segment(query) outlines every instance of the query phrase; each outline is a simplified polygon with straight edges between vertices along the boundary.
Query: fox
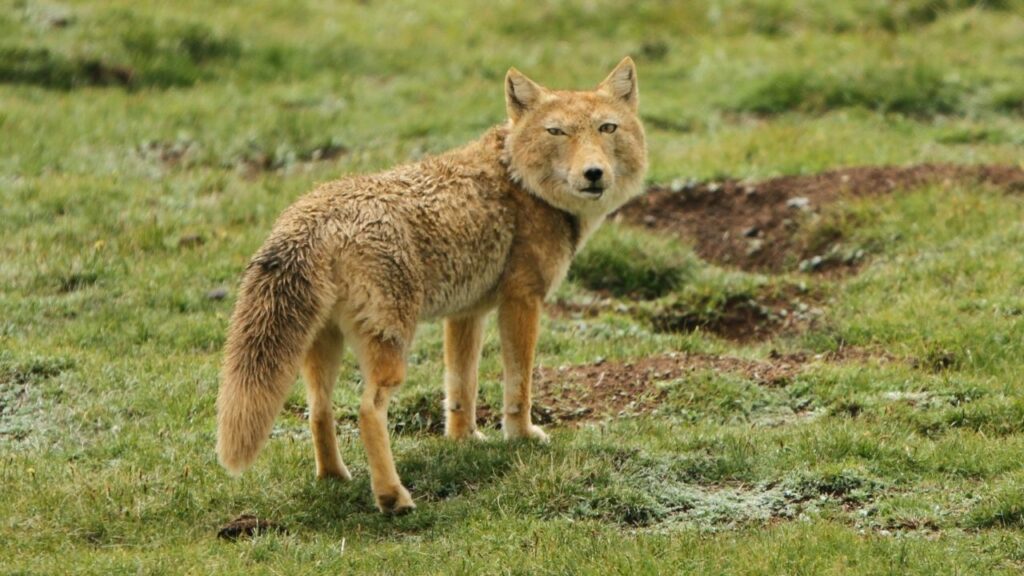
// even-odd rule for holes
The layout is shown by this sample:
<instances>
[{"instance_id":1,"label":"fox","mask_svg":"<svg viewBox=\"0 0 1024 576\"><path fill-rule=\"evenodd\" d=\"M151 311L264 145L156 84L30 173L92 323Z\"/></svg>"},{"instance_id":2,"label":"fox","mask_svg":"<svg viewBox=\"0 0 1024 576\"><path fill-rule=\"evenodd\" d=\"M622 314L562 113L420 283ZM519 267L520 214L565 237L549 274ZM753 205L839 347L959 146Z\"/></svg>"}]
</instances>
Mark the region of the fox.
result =
<instances>
[{"instance_id":1,"label":"fox","mask_svg":"<svg viewBox=\"0 0 1024 576\"><path fill-rule=\"evenodd\" d=\"M245 269L228 329L217 401L217 458L235 476L250 466L269 438L273 423L300 371L305 382L317 478L352 479L338 448L331 396L347 344L357 359L363 385L358 412L358 428L367 456L371 488L378 510L398 515L415 509L415 502L396 471L387 425L388 403L406 377L406 360L419 322L443 320L445 436L452 439L486 439L475 418L485 318L496 309L503 371L502 431L504 438L548 442L548 435L531 420L533 370L543 304L565 278L571 261L606 217L642 190L647 167L645 133L638 110L638 83L635 63L627 56L591 91L550 90L510 67L504 81L507 119L465 146L376 174L348 176L321 184L286 208Z\"/></svg>"}]
</instances>

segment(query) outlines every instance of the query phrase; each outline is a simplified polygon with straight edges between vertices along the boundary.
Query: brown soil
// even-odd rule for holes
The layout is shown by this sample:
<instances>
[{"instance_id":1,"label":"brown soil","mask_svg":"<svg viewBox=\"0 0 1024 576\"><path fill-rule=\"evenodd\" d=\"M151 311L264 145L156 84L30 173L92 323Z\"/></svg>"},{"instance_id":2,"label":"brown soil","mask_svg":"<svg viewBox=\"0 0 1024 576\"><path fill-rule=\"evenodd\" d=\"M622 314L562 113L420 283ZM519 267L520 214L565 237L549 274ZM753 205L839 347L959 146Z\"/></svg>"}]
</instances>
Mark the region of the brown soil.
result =
<instances>
[{"instance_id":1,"label":"brown soil","mask_svg":"<svg viewBox=\"0 0 1024 576\"><path fill-rule=\"evenodd\" d=\"M657 332L687 333L700 330L727 339L740 342L760 341L767 340L778 335L803 333L816 326L824 314L821 304L823 296L813 293L801 292L791 287L780 293L769 293L754 296L738 295L727 298L723 303L715 307L713 315L702 311L707 307L676 304L667 305L648 315L653 328Z\"/></svg>"},{"instance_id":2,"label":"brown soil","mask_svg":"<svg viewBox=\"0 0 1024 576\"><path fill-rule=\"evenodd\" d=\"M769 359L761 361L713 355L676 352L625 362L598 361L590 364L536 369L534 383L534 421L540 424L572 424L603 419L620 415L649 413L662 405L666 392L658 387L658 383L673 380L694 372L710 370L741 375L763 386L785 386L809 364L816 361L865 363L872 362L889 363L897 359L884 350L855 347L847 347L831 353L815 355L805 353L791 354L771 353ZM481 424L497 426L501 413L484 405L477 416Z\"/></svg>"},{"instance_id":3,"label":"brown soil","mask_svg":"<svg viewBox=\"0 0 1024 576\"><path fill-rule=\"evenodd\" d=\"M787 286L780 290L769 288L762 294L733 296L714 306L689 305L681 303L670 303L653 310L645 310L637 306L630 306L608 299L600 299L584 302L555 301L546 305L549 316L562 319L583 319L595 317L604 311L613 310L646 318L655 331L672 333L707 332L723 338L739 342L762 341L780 335L801 333L813 328L823 316L823 295L814 291L801 290L794 286Z\"/></svg>"},{"instance_id":4,"label":"brown soil","mask_svg":"<svg viewBox=\"0 0 1024 576\"><path fill-rule=\"evenodd\" d=\"M999 187L1011 192L1024 192L1024 169L1010 166L966 166L935 164L925 164L911 167L864 167L840 169L813 175L784 176L754 183L731 180L669 187L652 187L648 193L625 206L616 216L625 222L664 232L678 234L694 244L698 254L706 260L747 270L778 272L828 252L828 246L803 247L798 239L798 232L806 215L842 198L888 194L932 184L948 185L954 182L977 182ZM836 262L816 262L812 268L819 270L832 266L855 265L856 259ZM842 239L832 238L831 245L835 245Z\"/></svg>"},{"instance_id":5,"label":"brown soil","mask_svg":"<svg viewBox=\"0 0 1024 576\"><path fill-rule=\"evenodd\" d=\"M534 390L534 418L539 423L570 423L600 419L621 414L635 414L649 412L661 404L665 392L657 387L657 383L679 378L696 371L711 370L739 374L766 386L784 385L800 371L809 358L802 356L779 356L768 361L757 361L703 354L669 353L623 363L602 361L581 365L556 368L538 368L535 373ZM496 414L481 411L481 420L487 424L497 424Z\"/></svg>"}]
</instances>

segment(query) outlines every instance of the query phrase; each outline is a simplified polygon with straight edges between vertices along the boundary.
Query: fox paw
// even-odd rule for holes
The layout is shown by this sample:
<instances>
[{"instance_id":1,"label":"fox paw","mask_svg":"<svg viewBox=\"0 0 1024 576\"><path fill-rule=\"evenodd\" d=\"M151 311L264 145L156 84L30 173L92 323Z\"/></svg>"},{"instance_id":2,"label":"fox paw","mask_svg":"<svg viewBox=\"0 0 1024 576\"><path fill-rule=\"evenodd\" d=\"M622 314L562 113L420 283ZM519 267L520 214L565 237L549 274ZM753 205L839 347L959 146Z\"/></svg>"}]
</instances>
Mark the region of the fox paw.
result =
<instances>
[{"instance_id":1,"label":"fox paw","mask_svg":"<svg viewBox=\"0 0 1024 576\"><path fill-rule=\"evenodd\" d=\"M511 426L506 424L504 427L504 433L506 440L519 439L530 439L542 443L546 443L550 442L549 436L538 426L531 424L524 427L520 426Z\"/></svg>"},{"instance_id":2,"label":"fox paw","mask_svg":"<svg viewBox=\"0 0 1024 576\"><path fill-rule=\"evenodd\" d=\"M416 507L408 491L403 486L399 485L398 487L388 492L375 494L376 503L379 510L383 513L391 515L403 515L413 511Z\"/></svg>"}]
</instances>

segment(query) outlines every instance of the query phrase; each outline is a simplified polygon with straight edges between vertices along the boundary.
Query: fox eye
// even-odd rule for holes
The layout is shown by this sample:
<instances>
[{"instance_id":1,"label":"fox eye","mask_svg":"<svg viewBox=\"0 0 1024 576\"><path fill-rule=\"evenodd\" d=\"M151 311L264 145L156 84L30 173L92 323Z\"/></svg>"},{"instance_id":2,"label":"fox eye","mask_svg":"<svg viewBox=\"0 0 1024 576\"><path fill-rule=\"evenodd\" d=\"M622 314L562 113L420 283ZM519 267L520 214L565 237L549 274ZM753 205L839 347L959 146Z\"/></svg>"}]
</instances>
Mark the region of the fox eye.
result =
<instances>
[{"instance_id":1,"label":"fox eye","mask_svg":"<svg viewBox=\"0 0 1024 576\"><path fill-rule=\"evenodd\" d=\"M552 127L546 129L549 134L556 136L564 136L565 132L561 129L556 127Z\"/></svg>"},{"instance_id":2,"label":"fox eye","mask_svg":"<svg viewBox=\"0 0 1024 576\"><path fill-rule=\"evenodd\" d=\"M610 134L615 132L617 128L617 125L613 123L604 123L599 127L599 131L603 133Z\"/></svg>"}]
</instances>

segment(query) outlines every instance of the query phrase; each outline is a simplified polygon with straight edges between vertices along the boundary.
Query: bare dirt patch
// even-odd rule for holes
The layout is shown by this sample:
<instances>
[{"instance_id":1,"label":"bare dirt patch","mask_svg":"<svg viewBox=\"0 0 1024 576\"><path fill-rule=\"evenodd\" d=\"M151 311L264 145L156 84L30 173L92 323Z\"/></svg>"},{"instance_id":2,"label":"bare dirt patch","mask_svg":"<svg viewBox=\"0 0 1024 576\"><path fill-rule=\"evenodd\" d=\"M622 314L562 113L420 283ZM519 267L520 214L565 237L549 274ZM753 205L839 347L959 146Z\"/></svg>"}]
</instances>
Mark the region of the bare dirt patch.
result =
<instances>
[{"instance_id":1,"label":"bare dirt patch","mask_svg":"<svg viewBox=\"0 0 1024 576\"><path fill-rule=\"evenodd\" d=\"M43 428L43 420L38 416L46 407L41 387L45 382L59 376L74 365L67 358L48 358L40 357L17 361L0 354L0 440L7 438L21 440Z\"/></svg>"},{"instance_id":2,"label":"bare dirt patch","mask_svg":"<svg viewBox=\"0 0 1024 576\"><path fill-rule=\"evenodd\" d=\"M555 368L538 368L535 373L534 390L536 420L541 423L573 423L625 414L636 414L649 412L661 404L666 392L655 384L680 378L697 371L711 370L739 374L765 386L781 386L789 382L809 359L805 356L779 356L768 361L757 361L703 354L670 353L623 363L599 361L588 364ZM482 419L490 425L487 412Z\"/></svg>"},{"instance_id":3,"label":"bare dirt patch","mask_svg":"<svg viewBox=\"0 0 1024 576\"><path fill-rule=\"evenodd\" d=\"M752 295L744 294L731 295L716 303L677 301L657 308L645 314L655 331L672 333L707 332L722 338L739 342L763 341L779 335L799 334L814 328L824 316L824 311L821 307L823 295L788 287L783 291Z\"/></svg>"},{"instance_id":4,"label":"bare dirt patch","mask_svg":"<svg viewBox=\"0 0 1024 576\"><path fill-rule=\"evenodd\" d=\"M534 376L534 420L542 424L576 424L619 415L649 413L662 405L667 392L657 385L697 372L713 371L740 375L762 386L777 387L787 385L811 363L820 362L847 363L894 362L899 360L886 351L873 348L845 347L833 352L818 354L802 353L784 354L773 351L766 360L753 360L717 355L676 352L624 362L599 360L592 363L553 368L537 367ZM478 415L481 424L498 425L500 412L484 405Z\"/></svg>"},{"instance_id":5,"label":"bare dirt patch","mask_svg":"<svg viewBox=\"0 0 1024 576\"><path fill-rule=\"evenodd\" d=\"M959 182L987 184L1017 193L1024 192L1024 169L1013 166L924 164L910 167L863 167L839 169L812 175L783 176L760 182L727 181L657 186L619 211L616 217L628 223L667 233L677 234L693 244L697 253L707 261L753 271L780 272L792 267L795 262L805 262L808 270L855 266L858 259L856 255L834 261L824 261L819 258L830 246L801 246L798 233L805 215L843 198L889 194L935 184L946 185ZM837 237L829 240L833 246L841 240Z\"/></svg>"},{"instance_id":6,"label":"bare dirt patch","mask_svg":"<svg viewBox=\"0 0 1024 576\"><path fill-rule=\"evenodd\" d=\"M561 319L588 319L596 317L603 312L614 311L645 319L655 331L666 333L686 333L700 331L737 342L763 341L779 335L798 334L814 328L824 316L824 294L817 290L792 286L769 287L760 293L728 295L716 302L676 300L650 306L627 305L608 298L598 298L586 301L556 301L546 305L549 316Z\"/></svg>"}]
</instances>

